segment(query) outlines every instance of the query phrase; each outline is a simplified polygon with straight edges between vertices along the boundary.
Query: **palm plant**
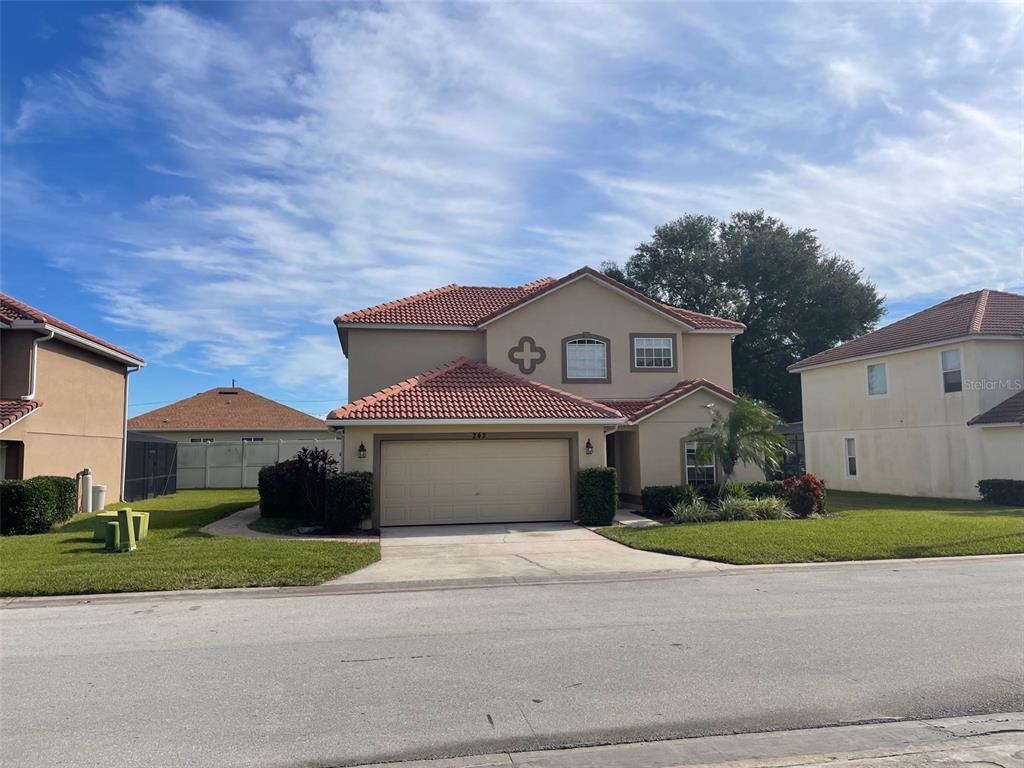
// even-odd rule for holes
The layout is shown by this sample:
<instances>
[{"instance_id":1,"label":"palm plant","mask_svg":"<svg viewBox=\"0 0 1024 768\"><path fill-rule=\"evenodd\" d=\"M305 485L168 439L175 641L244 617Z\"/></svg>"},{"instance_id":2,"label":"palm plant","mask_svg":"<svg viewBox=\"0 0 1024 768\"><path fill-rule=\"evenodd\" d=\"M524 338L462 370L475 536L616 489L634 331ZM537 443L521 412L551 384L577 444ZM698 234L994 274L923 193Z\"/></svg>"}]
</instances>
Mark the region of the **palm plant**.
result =
<instances>
[{"instance_id":1,"label":"palm plant","mask_svg":"<svg viewBox=\"0 0 1024 768\"><path fill-rule=\"evenodd\" d=\"M699 463L716 462L722 467L722 475L718 490L720 497L739 463L751 464L758 467L767 475L777 471L788 450L784 436L775 430L781 422L777 415L761 402L743 395L735 402L730 410L724 413L714 404L706 405L712 416L710 426L693 429L687 437L687 441L696 443L696 458Z\"/></svg>"}]
</instances>

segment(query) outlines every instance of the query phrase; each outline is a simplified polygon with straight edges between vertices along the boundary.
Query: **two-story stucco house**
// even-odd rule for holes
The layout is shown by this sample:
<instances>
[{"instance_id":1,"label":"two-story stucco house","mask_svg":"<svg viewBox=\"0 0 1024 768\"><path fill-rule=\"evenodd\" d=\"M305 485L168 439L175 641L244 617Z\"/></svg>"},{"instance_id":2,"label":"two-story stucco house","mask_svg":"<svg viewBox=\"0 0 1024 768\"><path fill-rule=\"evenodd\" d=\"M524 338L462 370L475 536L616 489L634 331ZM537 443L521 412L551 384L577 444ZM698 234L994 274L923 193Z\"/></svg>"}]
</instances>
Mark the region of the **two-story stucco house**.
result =
<instances>
[{"instance_id":1,"label":"two-story stucco house","mask_svg":"<svg viewBox=\"0 0 1024 768\"><path fill-rule=\"evenodd\" d=\"M1024 479L1024 295L983 289L955 297L868 334L793 364L789 370L801 376L806 467L836 489L938 497L977 498L976 481L992 478Z\"/></svg>"},{"instance_id":2,"label":"two-story stucco house","mask_svg":"<svg viewBox=\"0 0 1024 768\"><path fill-rule=\"evenodd\" d=\"M637 503L643 486L714 481L716 466L698 466L684 436L710 421L709 403L727 409L733 404L731 342L745 327L739 323L659 303L592 269L584 268L557 280L549 278L517 287L448 286L340 316L335 320L342 348L349 361L349 404L328 414L328 425L345 430L345 468L372 471L377 475L374 525L559 520L573 519L575 470L585 467L611 465L617 469L622 499Z\"/></svg>"},{"instance_id":3,"label":"two-story stucco house","mask_svg":"<svg viewBox=\"0 0 1024 768\"><path fill-rule=\"evenodd\" d=\"M109 499L123 498L123 479L129 374L144 365L142 358L4 294L0 294L0 475L7 479L25 479L39 475L73 476L85 467L91 470L94 483L107 485Z\"/></svg>"}]
</instances>

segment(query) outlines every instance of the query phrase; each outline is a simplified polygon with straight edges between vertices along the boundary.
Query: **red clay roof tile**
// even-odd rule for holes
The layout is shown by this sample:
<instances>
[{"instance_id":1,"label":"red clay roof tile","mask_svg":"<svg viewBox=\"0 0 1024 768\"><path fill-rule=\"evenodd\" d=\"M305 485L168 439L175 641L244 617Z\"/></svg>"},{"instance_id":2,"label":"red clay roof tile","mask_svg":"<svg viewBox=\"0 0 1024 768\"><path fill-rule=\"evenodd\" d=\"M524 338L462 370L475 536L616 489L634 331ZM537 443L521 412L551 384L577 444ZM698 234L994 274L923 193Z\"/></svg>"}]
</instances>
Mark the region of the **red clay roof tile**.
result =
<instances>
[{"instance_id":1,"label":"red clay roof tile","mask_svg":"<svg viewBox=\"0 0 1024 768\"><path fill-rule=\"evenodd\" d=\"M450 285L336 317L335 323L354 323L408 325L447 325L475 327L586 274L622 291L662 313L699 329L721 329L741 331L746 327L741 323L672 306L658 302L589 267L585 267L557 280L549 277L517 287L483 287Z\"/></svg>"},{"instance_id":2,"label":"red clay roof tile","mask_svg":"<svg viewBox=\"0 0 1024 768\"><path fill-rule=\"evenodd\" d=\"M638 421L676 400L688 395L701 388L705 388L717 394L730 401L734 402L738 399L734 393L708 380L700 378L680 381L677 385L661 394L649 399L625 399L601 400L598 401L623 413L631 423Z\"/></svg>"},{"instance_id":3,"label":"red clay roof tile","mask_svg":"<svg viewBox=\"0 0 1024 768\"><path fill-rule=\"evenodd\" d=\"M392 386L332 411L327 420L359 421L364 420L526 420L539 419L556 421L589 420L619 421L623 417L618 411L594 401L502 371L466 358L460 358L435 369Z\"/></svg>"},{"instance_id":4,"label":"red clay roof tile","mask_svg":"<svg viewBox=\"0 0 1024 768\"><path fill-rule=\"evenodd\" d=\"M0 401L0 429L5 429L41 406L41 402L34 400L24 400L4 399Z\"/></svg>"},{"instance_id":5,"label":"red clay roof tile","mask_svg":"<svg viewBox=\"0 0 1024 768\"><path fill-rule=\"evenodd\" d=\"M69 333L136 360L140 363L144 362L142 358L63 321L47 313L30 306L4 293L0 293L0 323L8 326L17 321L26 321L38 324L49 324Z\"/></svg>"},{"instance_id":6,"label":"red clay roof tile","mask_svg":"<svg viewBox=\"0 0 1024 768\"><path fill-rule=\"evenodd\" d=\"M1020 424L1024 425L1024 389L985 412L976 416L967 422L969 425Z\"/></svg>"},{"instance_id":7,"label":"red clay roof tile","mask_svg":"<svg viewBox=\"0 0 1024 768\"><path fill-rule=\"evenodd\" d=\"M900 350L906 348L976 335L1024 336L1024 295L985 289L954 297L865 335L792 364L787 370L795 372L817 365Z\"/></svg>"}]
</instances>

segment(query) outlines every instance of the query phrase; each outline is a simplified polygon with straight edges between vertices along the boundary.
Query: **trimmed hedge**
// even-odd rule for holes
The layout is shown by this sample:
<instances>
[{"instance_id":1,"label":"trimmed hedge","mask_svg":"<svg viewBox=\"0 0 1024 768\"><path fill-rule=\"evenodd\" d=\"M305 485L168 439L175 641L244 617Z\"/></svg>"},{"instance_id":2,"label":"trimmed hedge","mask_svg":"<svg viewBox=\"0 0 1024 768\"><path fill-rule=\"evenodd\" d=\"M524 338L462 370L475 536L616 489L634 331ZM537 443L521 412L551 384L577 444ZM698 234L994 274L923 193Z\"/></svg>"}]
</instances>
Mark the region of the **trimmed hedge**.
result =
<instances>
[{"instance_id":1,"label":"trimmed hedge","mask_svg":"<svg viewBox=\"0 0 1024 768\"><path fill-rule=\"evenodd\" d=\"M673 509L680 504L687 504L693 502L698 496L696 487L688 485L664 485L660 486L649 486L642 488L641 495L643 512L660 516L668 516L673 514Z\"/></svg>"},{"instance_id":2,"label":"trimmed hedge","mask_svg":"<svg viewBox=\"0 0 1024 768\"><path fill-rule=\"evenodd\" d=\"M46 532L54 525L68 520L75 515L77 504L77 482L74 478L55 476L39 476L25 480L0 480L0 535L26 535Z\"/></svg>"},{"instance_id":3,"label":"trimmed hedge","mask_svg":"<svg viewBox=\"0 0 1024 768\"><path fill-rule=\"evenodd\" d=\"M577 471L576 493L577 499L577 519L580 524L590 526L604 526L613 524L618 504L616 471L611 467L593 467Z\"/></svg>"},{"instance_id":4,"label":"trimmed hedge","mask_svg":"<svg viewBox=\"0 0 1024 768\"><path fill-rule=\"evenodd\" d=\"M1024 480L1000 479L986 479L978 482L977 487L984 500L993 504L1016 506L1024 506Z\"/></svg>"},{"instance_id":5,"label":"trimmed hedge","mask_svg":"<svg viewBox=\"0 0 1024 768\"><path fill-rule=\"evenodd\" d=\"M787 496L784 480L773 480L769 481L754 481L745 484L750 498L754 499L763 498L777 498L786 500Z\"/></svg>"},{"instance_id":6,"label":"trimmed hedge","mask_svg":"<svg viewBox=\"0 0 1024 768\"><path fill-rule=\"evenodd\" d=\"M326 481L325 528L333 532L349 531L358 527L362 521L371 517L373 509L374 481L373 473L356 471L352 472L329 474Z\"/></svg>"},{"instance_id":7,"label":"trimmed hedge","mask_svg":"<svg viewBox=\"0 0 1024 768\"><path fill-rule=\"evenodd\" d=\"M303 492L295 472L291 471L290 460L261 468L258 477L258 487L260 512L262 517L291 518L301 520L309 520L309 508L303 497Z\"/></svg>"}]
</instances>

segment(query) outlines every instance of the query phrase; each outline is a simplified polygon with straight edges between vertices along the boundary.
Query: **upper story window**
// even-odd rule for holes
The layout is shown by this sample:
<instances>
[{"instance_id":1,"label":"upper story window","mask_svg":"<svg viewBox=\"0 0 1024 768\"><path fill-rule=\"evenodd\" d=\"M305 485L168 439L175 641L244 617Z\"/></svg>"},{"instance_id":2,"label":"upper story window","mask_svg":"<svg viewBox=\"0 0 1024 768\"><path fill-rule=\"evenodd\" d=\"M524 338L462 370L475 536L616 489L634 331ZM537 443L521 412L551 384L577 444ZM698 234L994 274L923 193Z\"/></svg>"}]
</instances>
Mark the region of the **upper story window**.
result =
<instances>
[{"instance_id":1,"label":"upper story window","mask_svg":"<svg viewBox=\"0 0 1024 768\"><path fill-rule=\"evenodd\" d=\"M871 364L867 366L867 388L869 396L881 396L887 394L888 389L887 376L887 367L886 363Z\"/></svg>"},{"instance_id":2,"label":"upper story window","mask_svg":"<svg viewBox=\"0 0 1024 768\"><path fill-rule=\"evenodd\" d=\"M192 437L194 438L190 438L190 443L212 443L214 442L212 438L196 438Z\"/></svg>"},{"instance_id":3,"label":"upper story window","mask_svg":"<svg viewBox=\"0 0 1024 768\"><path fill-rule=\"evenodd\" d=\"M243 442L247 442L251 443L256 442L263 442L265 438L261 437L244 437L240 440Z\"/></svg>"},{"instance_id":4,"label":"upper story window","mask_svg":"<svg viewBox=\"0 0 1024 768\"><path fill-rule=\"evenodd\" d=\"M959 348L951 350L946 350L941 352L941 361L943 385L943 391L946 393L962 391L963 386L961 364L961 357Z\"/></svg>"},{"instance_id":5,"label":"upper story window","mask_svg":"<svg viewBox=\"0 0 1024 768\"><path fill-rule=\"evenodd\" d=\"M563 382L578 382L605 383L610 382L609 351L609 340L603 337L584 334L563 339Z\"/></svg>"},{"instance_id":6,"label":"upper story window","mask_svg":"<svg viewBox=\"0 0 1024 768\"><path fill-rule=\"evenodd\" d=\"M677 371L675 334L630 334L632 349L632 371Z\"/></svg>"}]
</instances>

